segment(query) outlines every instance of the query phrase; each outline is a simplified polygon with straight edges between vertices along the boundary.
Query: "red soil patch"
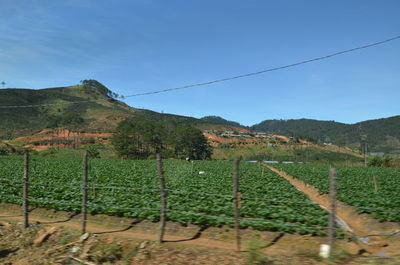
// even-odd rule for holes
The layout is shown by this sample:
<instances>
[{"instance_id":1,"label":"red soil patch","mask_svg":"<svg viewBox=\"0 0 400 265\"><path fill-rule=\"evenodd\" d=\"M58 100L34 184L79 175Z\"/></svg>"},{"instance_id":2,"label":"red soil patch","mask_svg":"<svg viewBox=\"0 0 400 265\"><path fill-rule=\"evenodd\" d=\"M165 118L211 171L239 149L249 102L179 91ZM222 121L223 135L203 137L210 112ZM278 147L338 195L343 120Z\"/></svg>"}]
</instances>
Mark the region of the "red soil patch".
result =
<instances>
[{"instance_id":1,"label":"red soil patch","mask_svg":"<svg viewBox=\"0 0 400 265\"><path fill-rule=\"evenodd\" d=\"M285 136L272 134L270 136L278 138L286 142L289 142L290 140L290 138Z\"/></svg>"},{"instance_id":2,"label":"red soil patch","mask_svg":"<svg viewBox=\"0 0 400 265\"><path fill-rule=\"evenodd\" d=\"M282 144L281 149L288 150L292 149L307 148L318 148L323 149L323 146L322 146L315 144L300 144L292 145L288 144L290 145L283 145Z\"/></svg>"},{"instance_id":3,"label":"red soil patch","mask_svg":"<svg viewBox=\"0 0 400 265\"><path fill-rule=\"evenodd\" d=\"M237 143L241 142L250 143L255 141L255 139L253 138L245 138L233 137L225 138L213 133L204 132L203 135L209 140L211 145L216 146L220 145L218 144L231 143Z\"/></svg>"},{"instance_id":4,"label":"red soil patch","mask_svg":"<svg viewBox=\"0 0 400 265\"><path fill-rule=\"evenodd\" d=\"M112 136L112 133L103 133L81 132L74 132L66 129L56 130L45 129L34 135L30 136L28 136L20 137L16 139L17 141L26 142L31 142L47 140L62 139L70 139L76 137L81 137L104 138L108 138Z\"/></svg>"},{"instance_id":5,"label":"red soil patch","mask_svg":"<svg viewBox=\"0 0 400 265\"><path fill-rule=\"evenodd\" d=\"M76 144L81 144L84 139L88 139L92 138L97 142L107 143L109 138L112 136L112 133L104 133L82 132L75 132L65 129L56 130L44 129L38 133L30 136L26 136L17 138L15 140L20 142L31 143L43 141L52 141L59 140L72 141ZM66 143L47 143L49 144L33 145L27 145L37 151L42 151L47 149L52 146L62 147L69 145Z\"/></svg>"}]
</instances>

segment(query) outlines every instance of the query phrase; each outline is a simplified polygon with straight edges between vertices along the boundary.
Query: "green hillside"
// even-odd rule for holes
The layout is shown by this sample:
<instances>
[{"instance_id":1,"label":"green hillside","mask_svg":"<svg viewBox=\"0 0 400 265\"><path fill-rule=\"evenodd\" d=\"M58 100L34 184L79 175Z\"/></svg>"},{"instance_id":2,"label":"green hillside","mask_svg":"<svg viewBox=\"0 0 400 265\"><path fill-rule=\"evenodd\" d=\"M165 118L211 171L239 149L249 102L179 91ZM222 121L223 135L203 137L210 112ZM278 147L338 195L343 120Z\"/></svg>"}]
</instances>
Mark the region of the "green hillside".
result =
<instances>
[{"instance_id":1,"label":"green hillside","mask_svg":"<svg viewBox=\"0 0 400 265\"><path fill-rule=\"evenodd\" d=\"M208 116L201 119L170 114L163 114L148 110L133 108L118 100L118 96L96 80L83 80L80 85L35 90L31 89L0 89L0 139L10 139L24 135L29 135L46 128L57 129L67 129L84 132L111 132L115 130L119 122L127 118L143 121L149 121L172 120L178 123L190 124L202 129L231 130L248 128L233 121L229 121L217 116ZM323 121L308 119L286 120L266 120L251 127L250 130L278 134L311 140L316 143L333 143L339 145L344 145L354 148L361 148L361 143L367 142L369 152L400 153L400 116L366 121L354 124L346 124L333 121ZM21 107L28 105L42 105L33 107Z\"/></svg>"},{"instance_id":2,"label":"green hillside","mask_svg":"<svg viewBox=\"0 0 400 265\"><path fill-rule=\"evenodd\" d=\"M251 127L252 130L298 137L308 139L320 143L333 143L339 145L345 145L356 148L360 148L362 143L366 142L368 146L366 151L373 152L400 153L400 116L365 121L353 124L346 124L333 121L323 121L308 119L286 120L266 120Z\"/></svg>"},{"instance_id":3,"label":"green hillside","mask_svg":"<svg viewBox=\"0 0 400 265\"><path fill-rule=\"evenodd\" d=\"M237 122L224 119L224 118L217 116L206 116L200 119L202 120L209 123L224 125L237 127L241 127L245 128L246 127Z\"/></svg>"},{"instance_id":4,"label":"green hillside","mask_svg":"<svg viewBox=\"0 0 400 265\"><path fill-rule=\"evenodd\" d=\"M163 114L148 110L133 108L118 100L118 96L100 83L94 80L85 80L79 85L42 89L37 90L29 89L0 89L0 138L5 139L9 139L24 135L29 135L40 130L47 128L59 129L60 128L86 132L111 132L115 130L119 122L127 118L131 118L143 121L149 121L172 120L178 123L191 124L202 129L212 129L225 128L226 124L210 123L195 118L170 114ZM33 107L21 107L28 105L42 105ZM5 107L7 106L18 106L16 107Z\"/></svg>"},{"instance_id":5,"label":"green hillside","mask_svg":"<svg viewBox=\"0 0 400 265\"><path fill-rule=\"evenodd\" d=\"M0 133L6 137L15 135L28 134L34 131L46 128L65 128L81 130L97 130L104 131L110 126L115 128L117 120L121 117L126 117L133 114L135 110L111 97L112 92L100 84L95 83L89 85L85 84L67 87L60 87L36 90L28 89L4 89L0 90L0 118L2 121L0 124ZM33 107L13 107L9 108L1 106L26 106L29 105L42 105ZM71 103L72 102L80 102L79 104Z\"/></svg>"}]
</instances>

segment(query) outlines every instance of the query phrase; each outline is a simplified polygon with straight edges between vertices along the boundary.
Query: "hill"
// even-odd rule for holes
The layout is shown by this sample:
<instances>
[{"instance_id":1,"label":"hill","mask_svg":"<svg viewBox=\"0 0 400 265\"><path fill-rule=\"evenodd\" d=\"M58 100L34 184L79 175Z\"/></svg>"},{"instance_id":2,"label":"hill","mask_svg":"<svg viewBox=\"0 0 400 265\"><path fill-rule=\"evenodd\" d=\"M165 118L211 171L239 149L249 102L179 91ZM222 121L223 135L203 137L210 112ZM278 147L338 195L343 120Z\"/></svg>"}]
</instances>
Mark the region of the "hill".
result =
<instances>
[{"instance_id":1,"label":"hill","mask_svg":"<svg viewBox=\"0 0 400 265\"><path fill-rule=\"evenodd\" d=\"M122 119L132 114L135 110L113 98L110 91L99 83L97 84L85 84L67 87L59 87L36 90L28 89L4 89L0 90L0 118L2 121L0 125L0 133L9 137L22 134L29 134L37 130L48 128L62 128L86 130L96 130L103 131L109 127L113 127ZM28 105L43 105L38 107L25 107L7 108L1 106L25 106ZM71 102L80 102L78 105Z\"/></svg>"},{"instance_id":2,"label":"hill","mask_svg":"<svg viewBox=\"0 0 400 265\"><path fill-rule=\"evenodd\" d=\"M392 117L365 121L353 124L346 124L333 121L324 121L308 119L286 120L266 120L258 124L252 126L250 130L259 131L263 131L269 133L275 133L284 135L297 137L310 140L317 143L333 143L339 145L344 145L359 149L365 141L367 144L367 151L372 152L400 153L400 116Z\"/></svg>"},{"instance_id":3,"label":"hill","mask_svg":"<svg viewBox=\"0 0 400 265\"><path fill-rule=\"evenodd\" d=\"M200 119L208 123L224 125L229 126L245 128L246 127L237 122L224 119L224 118L217 116L206 116Z\"/></svg>"},{"instance_id":4,"label":"hill","mask_svg":"<svg viewBox=\"0 0 400 265\"><path fill-rule=\"evenodd\" d=\"M369 152L400 153L400 116L374 120L365 121L353 124L348 124L331 121L324 121L308 119L286 120L266 120L249 128L236 122L227 120L217 116L207 116L200 119L184 116L160 113L148 110L131 107L118 100L119 96L97 81L93 80L83 80L79 85L41 89L37 90L29 89L0 89L0 139L14 139L21 136L38 135L36 142L49 141L53 138L65 138L64 135L79 135L74 137L85 137L90 140L92 133L98 133L100 138L102 133L113 133L118 123L127 118L143 121L149 121L172 120L178 123L190 124L202 130L234 131L247 133L251 130L309 140L314 143L331 143L341 146L361 149L363 142L367 142ZM28 105L42 105L33 107L22 107ZM10 108L6 106L17 106Z\"/></svg>"},{"instance_id":5,"label":"hill","mask_svg":"<svg viewBox=\"0 0 400 265\"><path fill-rule=\"evenodd\" d=\"M0 138L7 139L11 139L19 136L28 135L38 132L44 129L64 129L77 132L113 132L119 122L127 118L131 118L143 121L173 120L179 123L191 124L202 129L216 129L223 130L234 127L226 124L221 124L184 116L158 113L153 111L142 109L133 108L118 100L119 96L97 81L93 80L85 80L79 85L50 88L36 90L30 89L0 89ZM30 105L42 105L33 107L21 107ZM7 106L16 106L9 108Z\"/></svg>"}]
</instances>

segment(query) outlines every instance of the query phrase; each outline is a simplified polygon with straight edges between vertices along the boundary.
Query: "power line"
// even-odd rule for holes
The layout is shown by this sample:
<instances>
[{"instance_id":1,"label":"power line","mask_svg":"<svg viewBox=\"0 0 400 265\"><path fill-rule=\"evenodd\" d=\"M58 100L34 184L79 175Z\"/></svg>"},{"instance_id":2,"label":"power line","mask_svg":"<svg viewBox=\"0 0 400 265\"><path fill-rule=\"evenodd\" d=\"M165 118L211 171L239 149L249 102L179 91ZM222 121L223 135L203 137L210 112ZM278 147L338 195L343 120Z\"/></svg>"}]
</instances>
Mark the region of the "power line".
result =
<instances>
[{"instance_id":1,"label":"power line","mask_svg":"<svg viewBox=\"0 0 400 265\"><path fill-rule=\"evenodd\" d=\"M185 89L194 87L210 85L213 84L232 80L241 78L263 74L269 72L276 71L297 66L313 62L330 58L336 56L368 48L375 46L381 45L392 41L400 39L400 35L384 40L353 48L314 58L282 66L271 68L266 69L255 72L248 73L230 77L204 82L192 84L187 85L178 87L152 91L148 92L134 94L128 95L124 95L123 98L143 96L164 93L172 91ZM64 103L51 103L47 104L27 105L2 106L0 108L26 108L44 106L49 106L62 104ZM91 102L100 101L102 100L86 100L88 101L66 102L64 104L77 104Z\"/></svg>"},{"instance_id":2,"label":"power line","mask_svg":"<svg viewBox=\"0 0 400 265\"><path fill-rule=\"evenodd\" d=\"M184 89L193 87L202 86L228 81L241 78L246 77L257 75L265 73L279 70L296 66L308 63L325 59L347 53L379 45L384 44L388 42L400 39L400 35L385 40L353 48L342 51L337 52L327 55L319 57L298 62L287 65L282 66L263 70L259 71L230 77L219 79L212 81L205 82L193 84L179 87L166 89L148 92L129 95L123 97L132 97L148 95L163 93L171 91Z\"/></svg>"}]
</instances>

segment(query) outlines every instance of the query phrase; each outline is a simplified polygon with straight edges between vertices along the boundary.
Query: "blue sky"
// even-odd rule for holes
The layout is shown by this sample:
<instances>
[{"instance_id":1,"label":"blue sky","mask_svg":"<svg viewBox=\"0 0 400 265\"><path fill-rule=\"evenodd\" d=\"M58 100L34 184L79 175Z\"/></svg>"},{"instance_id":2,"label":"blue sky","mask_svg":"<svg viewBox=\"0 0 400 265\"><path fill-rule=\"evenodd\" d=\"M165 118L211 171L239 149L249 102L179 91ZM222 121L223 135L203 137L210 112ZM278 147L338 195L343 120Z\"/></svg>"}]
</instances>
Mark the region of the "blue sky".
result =
<instances>
[{"instance_id":1,"label":"blue sky","mask_svg":"<svg viewBox=\"0 0 400 265\"><path fill-rule=\"evenodd\" d=\"M81 79L96 79L117 93L126 95L180 86L217 79L279 66L324 55L400 35L400 0L375 1L369 0L290 0L271 1L267 0L169 1L151 0L0 0L0 80L7 83L6 87L31 88L42 88L77 84ZM400 115L400 39L383 45L312 63L261 75L200 87L149 96L130 98L125 100L130 106L196 117L217 115L249 125L268 119L309 118L353 123L364 120Z\"/></svg>"}]
</instances>

